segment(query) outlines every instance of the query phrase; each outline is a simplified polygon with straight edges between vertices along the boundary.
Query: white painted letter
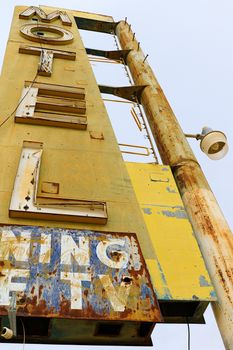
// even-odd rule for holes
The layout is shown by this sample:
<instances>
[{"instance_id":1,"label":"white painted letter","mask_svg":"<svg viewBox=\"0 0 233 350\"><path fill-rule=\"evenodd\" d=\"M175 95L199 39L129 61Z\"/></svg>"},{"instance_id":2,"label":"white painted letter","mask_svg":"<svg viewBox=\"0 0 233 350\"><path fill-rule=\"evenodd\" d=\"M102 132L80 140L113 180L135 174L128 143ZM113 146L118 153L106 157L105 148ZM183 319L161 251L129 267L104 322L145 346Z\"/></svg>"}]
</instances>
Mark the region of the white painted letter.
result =
<instances>
[{"instance_id":1,"label":"white painted letter","mask_svg":"<svg viewBox=\"0 0 233 350\"><path fill-rule=\"evenodd\" d=\"M106 241L102 241L97 245L96 252L99 259L102 263L110 267L110 268L114 268L119 269L124 268L128 265L129 258L128 254L124 251L116 251L114 252L120 255L117 262L111 259L107 256L107 248L113 245L123 246L125 245L125 241L120 239L111 239L113 240Z\"/></svg>"},{"instance_id":2,"label":"white painted letter","mask_svg":"<svg viewBox=\"0 0 233 350\"><path fill-rule=\"evenodd\" d=\"M39 263L44 263L42 264L50 263L51 257L51 236L50 234L46 234L48 235L42 233L41 236L40 254L39 259Z\"/></svg>"},{"instance_id":3,"label":"white painted letter","mask_svg":"<svg viewBox=\"0 0 233 350\"><path fill-rule=\"evenodd\" d=\"M32 15L36 15L44 22L50 22L58 18L61 19L63 25L66 25L71 26L72 24L72 22L67 13L64 11L57 10L53 12L48 15L40 8L35 6L31 6L18 15L20 19L29 19L34 16Z\"/></svg>"},{"instance_id":4,"label":"white painted letter","mask_svg":"<svg viewBox=\"0 0 233 350\"><path fill-rule=\"evenodd\" d=\"M9 305L9 292L12 291L21 292L25 290L26 288L26 283L12 282L12 278L17 278L21 277L28 278L29 276L29 270L15 269L2 269L0 272L0 305Z\"/></svg>"},{"instance_id":5,"label":"white painted letter","mask_svg":"<svg viewBox=\"0 0 233 350\"><path fill-rule=\"evenodd\" d=\"M5 228L2 232L2 236L0 244L0 259L1 261L5 261L9 260L9 256L11 253L14 257L16 261L24 262L28 262L30 250L31 234L30 232L26 231L21 231L21 235L17 238L14 233L10 230L5 230Z\"/></svg>"},{"instance_id":6,"label":"white painted letter","mask_svg":"<svg viewBox=\"0 0 233 350\"><path fill-rule=\"evenodd\" d=\"M79 247L70 235L62 235L61 242L61 264L70 265L71 265L72 261L71 256L75 259L80 266L90 266L90 259L89 242L89 238L85 237L79 237Z\"/></svg>"},{"instance_id":7,"label":"white painted letter","mask_svg":"<svg viewBox=\"0 0 233 350\"><path fill-rule=\"evenodd\" d=\"M121 283L117 292L116 288L113 285L110 279L109 275L99 275L99 277L108 297L112 307L114 311L123 312L125 309L130 290L131 286L131 283L129 283L121 282Z\"/></svg>"},{"instance_id":8,"label":"white painted letter","mask_svg":"<svg viewBox=\"0 0 233 350\"><path fill-rule=\"evenodd\" d=\"M91 274L83 273L75 273L65 272L61 272L61 280L66 280L70 281L71 297L71 309L75 309L80 310L82 309L82 281L91 281Z\"/></svg>"}]
</instances>

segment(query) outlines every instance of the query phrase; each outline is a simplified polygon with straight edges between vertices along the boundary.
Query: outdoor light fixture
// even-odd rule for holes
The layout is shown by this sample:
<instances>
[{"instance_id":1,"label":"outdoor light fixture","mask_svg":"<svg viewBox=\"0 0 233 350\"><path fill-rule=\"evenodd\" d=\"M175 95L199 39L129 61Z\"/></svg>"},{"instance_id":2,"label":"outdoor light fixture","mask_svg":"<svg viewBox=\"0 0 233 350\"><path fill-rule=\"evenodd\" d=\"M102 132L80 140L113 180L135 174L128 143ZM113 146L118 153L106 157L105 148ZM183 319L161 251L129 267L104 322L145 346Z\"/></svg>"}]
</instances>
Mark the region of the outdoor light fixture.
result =
<instances>
[{"instance_id":1,"label":"outdoor light fixture","mask_svg":"<svg viewBox=\"0 0 233 350\"><path fill-rule=\"evenodd\" d=\"M201 140L200 145L201 150L211 159L213 160L217 160L221 159L225 156L228 151L228 145L226 136L223 132L219 131L215 131L208 127L203 127L201 134L185 134L186 137L195 138L198 140Z\"/></svg>"},{"instance_id":2,"label":"outdoor light fixture","mask_svg":"<svg viewBox=\"0 0 233 350\"><path fill-rule=\"evenodd\" d=\"M4 327L3 328L1 333L1 337L3 337L3 338L8 340L13 338L14 335L12 330L10 328Z\"/></svg>"}]
</instances>

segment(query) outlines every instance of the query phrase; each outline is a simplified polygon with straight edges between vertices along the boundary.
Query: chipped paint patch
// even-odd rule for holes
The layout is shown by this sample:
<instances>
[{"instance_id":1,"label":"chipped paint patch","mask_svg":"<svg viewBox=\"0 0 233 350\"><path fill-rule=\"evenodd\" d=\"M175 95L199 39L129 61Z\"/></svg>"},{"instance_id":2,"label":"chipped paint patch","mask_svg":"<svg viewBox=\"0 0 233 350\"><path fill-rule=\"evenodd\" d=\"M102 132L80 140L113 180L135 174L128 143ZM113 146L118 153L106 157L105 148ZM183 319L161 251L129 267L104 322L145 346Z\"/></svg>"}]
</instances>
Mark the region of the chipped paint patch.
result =
<instances>
[{"instance_id":1,"label":"chipped paint patch","mask_svg":"<svg viewBox=\"0 0 233 350\"><path fill-rule=\"evenodd\" d=\"M187 219L187 215L185 211L181 210L170 211L168 210L164 210L163 209L162 214L165 216L169 217L174 218L174 217L178 219Z\"/></svg>"},{"instance_id":2,"label":"chipped paint patch","mask_svg":"<svg viewBox=\"0 0 233 350\"><path fill-rule=\"evenodd\" d=\"M210 293L210 296L213 298L217 299L217 295L215 291L213 289Z\"/></svg>"},{"instance_id":3,"label":"chipped paint patch","mask_svg":"<svg viewBox=\"0 0 233 350\"><path fill-rule=\"evenodd\" d=\"M200 276L199 278L199 282L201 287L208 287L212 285L206 280L205 276Z\"/></svg>"},{"instance_id":4,"label":"chipped paint patch","mask_svg":"<svg viewBox=\"0 0 233 350\"><path fill-rule=\"evenodd\" d=\"M151 208L142 208L144 213L147 215L152 215L152 213Z\"/></svg>"},{"instance_id":5,"label":"chipped paint patch","mask_svg":"<svg viewBox=\"0 0 233 350\"><path fill-rule=\"evenodd\" d=\"M172 193L177 193L177 191L176 190L171 188L172 187L167 186L166 189L167 192Z\"/></svg>"},{"instance_id":6,"label":"chipped paint patch","mask_svg":"<svg viewBox=\"0 0 233 350\"><path fill-rule=\"evenodd\" d=\"M179 205L166 205L150 203L141 203L141 205L146 206L155 207L164 208L179 209L183 211L185 211L184 207Z\"/></svg>"},{"instance_id":7,"label":"chipped paint patch","mask_svg":"<svg viewBox=\"0 0 233 350\"><path fill-rule=\"evenodd\" d=\"M158 295L157 290L156 293L157 297L162 300L172 300L173 298L169 289L168 286L166 278L162 268L161 263L160 265L158 258L157 260L156 258L159 269L161 278L163 282L163 286L164 292L162 295ZM156 290L156 287L155 288Z\"/></svg>"}]
</instances>

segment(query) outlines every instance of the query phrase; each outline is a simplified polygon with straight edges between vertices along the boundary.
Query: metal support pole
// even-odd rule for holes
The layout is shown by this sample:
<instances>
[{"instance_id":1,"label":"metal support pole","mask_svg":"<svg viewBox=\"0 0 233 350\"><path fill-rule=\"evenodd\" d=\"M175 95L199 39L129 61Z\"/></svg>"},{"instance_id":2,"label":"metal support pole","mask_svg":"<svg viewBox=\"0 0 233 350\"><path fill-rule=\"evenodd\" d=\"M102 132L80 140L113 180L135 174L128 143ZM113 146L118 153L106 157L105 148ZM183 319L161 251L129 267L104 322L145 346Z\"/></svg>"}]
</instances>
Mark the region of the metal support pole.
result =
<instances>
[{"instance_id":1,"label":"metal support pole","mask_svg":"<svg viewBox=\"0 0 233 350\"><path fill-rule=\"evenodd\" d=\"M127 64L136 85L149 85L143 90L141 101L162 159L164 163L171 166L173 173L191 222L210 275L213 283L217 292L218 302L212 304L213 309L225 346L226 350L233 350L233 236L204 175L170 106L149 65L145 60L145 56L136 39L132 40L133 36L128 24L123 21L116 26L116 34L123 50L131 50L127 57Z\"/></svg>"}]
</instances>

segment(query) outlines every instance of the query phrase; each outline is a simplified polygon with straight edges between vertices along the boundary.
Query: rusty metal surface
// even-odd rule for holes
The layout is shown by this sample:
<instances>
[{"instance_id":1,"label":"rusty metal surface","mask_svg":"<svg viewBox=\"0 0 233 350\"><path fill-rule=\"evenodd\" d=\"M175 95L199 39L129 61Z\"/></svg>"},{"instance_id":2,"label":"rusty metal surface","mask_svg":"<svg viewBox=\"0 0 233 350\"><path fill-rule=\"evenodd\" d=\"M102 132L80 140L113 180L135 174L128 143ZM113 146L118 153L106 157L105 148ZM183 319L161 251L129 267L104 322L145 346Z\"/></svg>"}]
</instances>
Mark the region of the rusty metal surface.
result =
<instances>
[{"instance_id":1,"label":"rusty metal surface","mask_svg":"<svg viewBox=\"0 0 233 350\"><path fill-rule=\"evenodd\" d=\"M110 320L127 320L153 322L162 321L156 298L151 284L150 277L135 234L122 233L104 233L100 232L51 228L11 226L0 227L1 236L0 245L0 315L6 315L8 310L12 292L17 292L17 316L28 316L87 319Z\"/></svg>"},{"instance_id":2,"label":"rusty metal surface","mask_svg":"<svg viewBox=\"0 0 233 350\"><path fill-rule=\"evenodd\" d=\"M95 31L105 33L109 33L109 34L113 33L117 23L113 22L106 21L94 19L92 18L76 17L76 15L74 18L76 23L79 30L84 30Z\"/></svg>"},{"instance_id":3,"label":"rusty metal surface","mask_svg":"<svg viewBox=\"0 0 233 350\"><path fill-rule=\"evenodd\" d=\"M143 91L147 86L145 85L131 86L115 87L102 85L98 85L101 93L115 95L133 102L137 102L136 101L141 99L141 95Z\"/></svg>"},{"instance_id":4,"label":"rusty metal surface","mask_svg":"<svg viewBox=\"0 0 233 350\"><path fill-rule=\"evenodd\" d=\"M141 102L144 108L154 137L162 159L164 163L171 166L186 209L192 224L198 242L200 247L217 294L218 302L212 304L218 324L226 349L233 350L233 240L233 236L200 167L170 106L162 90L145 58L145 56L128 23L122 21L117 26L115 30L123 50L131 50L127 56L126 62L129 68L134 81L135 85L150 85L143 90L141 98Z\"/></svg>"},{"instance_id":5,"label":"rusty metal surface","mask_svg":"<svg viewBox=\"0 0 233 350\"><path fill-rule=\"evenodd\" d=\"M118 61L125 60L129 52L129 50L122 50L108 51L100 50L89 48L85 48L88 55L96 56L98 57L102 57Z\"/></svg>"}]
</instances>

